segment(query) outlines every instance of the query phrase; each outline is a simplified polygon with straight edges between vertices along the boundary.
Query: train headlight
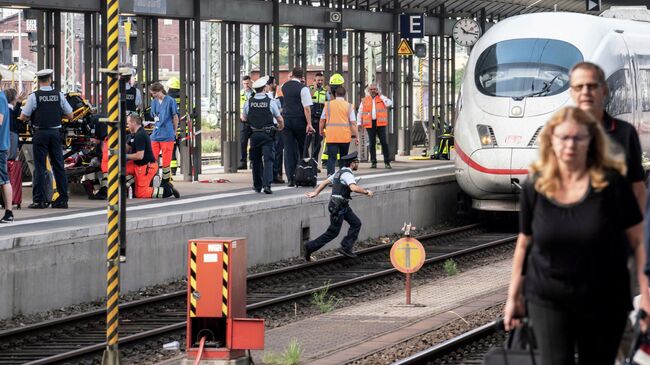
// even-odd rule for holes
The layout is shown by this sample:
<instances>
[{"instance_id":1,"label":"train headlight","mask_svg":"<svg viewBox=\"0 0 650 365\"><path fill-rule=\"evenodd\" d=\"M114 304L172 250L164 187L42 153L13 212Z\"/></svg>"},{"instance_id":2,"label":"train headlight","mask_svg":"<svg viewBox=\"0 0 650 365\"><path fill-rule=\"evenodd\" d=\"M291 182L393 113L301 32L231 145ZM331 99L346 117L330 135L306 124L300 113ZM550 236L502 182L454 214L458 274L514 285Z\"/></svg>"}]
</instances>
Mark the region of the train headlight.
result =
<instances>
[{"instance_id":1,"label":"train headlight","mask_svg":"<svg viewBox=\"0 0 650 365\"><path fill-rule=\"evenodd\" d=\"M491 127L487 125L478 124L477 127L479 138L482 147L496 147L497 145L496 139L493 131Z\"/></svg>"}]
</instances>

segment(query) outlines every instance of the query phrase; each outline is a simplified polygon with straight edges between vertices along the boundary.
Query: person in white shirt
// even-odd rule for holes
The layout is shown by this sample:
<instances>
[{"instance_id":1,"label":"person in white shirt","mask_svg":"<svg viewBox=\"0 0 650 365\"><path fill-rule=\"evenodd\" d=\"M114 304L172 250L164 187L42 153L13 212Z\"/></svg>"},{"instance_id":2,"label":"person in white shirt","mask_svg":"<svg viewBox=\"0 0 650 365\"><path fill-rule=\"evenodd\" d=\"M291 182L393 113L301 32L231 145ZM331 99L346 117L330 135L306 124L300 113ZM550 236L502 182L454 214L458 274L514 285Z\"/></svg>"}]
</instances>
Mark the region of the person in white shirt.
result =
<instances>
[{"instance_id":1,"label":"person in white shirt","mask_svg":"<svg viewBox=\"0 0 650 365\"><path fill-rule=\"evenodd\" d=\"M388 108L392 106L392 102L388 97L382 96L377 84L370 84L368 88L368 94L359 105L357 121L366 129L369 139L369 146L371 161L371 168L377 168L376 149L376 137L379 137L380 143L382 147L382 152L384 159L385 168L389 169L392 168L390 164L390 155L387 140L386 129L388 125Z\"/></svg>"}]
</instances>

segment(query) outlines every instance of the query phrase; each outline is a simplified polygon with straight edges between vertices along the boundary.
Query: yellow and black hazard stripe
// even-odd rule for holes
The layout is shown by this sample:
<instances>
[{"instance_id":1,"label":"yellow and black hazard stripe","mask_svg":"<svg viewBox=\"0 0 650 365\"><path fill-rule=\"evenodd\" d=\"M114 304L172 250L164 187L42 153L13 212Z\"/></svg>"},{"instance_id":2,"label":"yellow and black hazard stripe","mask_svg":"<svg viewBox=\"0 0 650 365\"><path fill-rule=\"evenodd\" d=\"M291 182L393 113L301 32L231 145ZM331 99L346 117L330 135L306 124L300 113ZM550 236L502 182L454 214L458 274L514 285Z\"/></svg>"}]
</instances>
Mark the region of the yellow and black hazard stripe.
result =
<instances>
[{"instance_id":1,"label":"yellow and black hazard stripe","mask_svg":"<svg viewBox=\"0 0 650 365\"><path fill-rule=\"evenodd\" d=\"M190 292L190 317L196 317L196 298L194 294L196 292L196 288L197 280L196 282L197 268L196 262L197 254L197 242L191 242L190 255Z\"/></svg>"},{"instance_id":2,"label":"yellow and black hazard stripe","mask_svg":"<svg viewBox=\"0 0 650 365\"><path fill-rule=\"evenodd\" d=\"M12 72L13 72L17 71L18 67L18 65L16 64L12 64L8 66L8 70Z\"/></svg>"},{"instance_id":3,"label":"yellow and black hazard stripe","mask_svg":"<svg viewBox=\"0 0 650 365\"><path fill-rule=\"evenodd\" d=\"M116 351L118 343L119 315L118 307L119 289L119 251L120 247L119 228L119 179L118 150L119 92L118 88L119 82L117 75L118 65L118 44L119 0L106 0L107 10L107 26L106 30L107 48L107 69L113 74L108 77L108 91L107 95L108 107L107 111L109 152L108 169L108 207L107 211L108 221L107 229L108 233L108 251L107 258L108 262L107 289L107 349Z\"/></svg>"},{"instance_id":4,"label":"yellow and black hazard stripe","mask_svg":"<svg viewBox=\"0 0 650 365\"><path fill-rule=\"evenodd\" d=\"M228 316L228 286L229 278L228 274L229 256L229 244L224 242L223 247L223 262L222 271L223 269L222 276L222 312L224 318Z\"/></svg>"}]
</instances>

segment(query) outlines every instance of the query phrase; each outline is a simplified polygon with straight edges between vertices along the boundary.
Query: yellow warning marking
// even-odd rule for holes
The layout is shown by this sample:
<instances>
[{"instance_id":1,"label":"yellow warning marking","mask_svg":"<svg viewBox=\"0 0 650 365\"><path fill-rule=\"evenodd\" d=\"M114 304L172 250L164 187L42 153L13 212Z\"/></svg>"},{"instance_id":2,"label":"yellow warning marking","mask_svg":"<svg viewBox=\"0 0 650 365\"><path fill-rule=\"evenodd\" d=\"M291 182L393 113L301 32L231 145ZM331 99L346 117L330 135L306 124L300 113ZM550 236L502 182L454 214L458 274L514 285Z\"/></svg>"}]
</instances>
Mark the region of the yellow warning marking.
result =
<instances>
[{"instance_id":1,"label":"yellow warning marking","mask_svg":"<svg viewBox=\"0 0 650 365\"><path fill-rule=\"evenodd\" d=\"M414 52L409 42L405 39L401 39L400 43L398 47L398 55L403 56L411 56L415 53Z\"/></svg>"}]
</instances>

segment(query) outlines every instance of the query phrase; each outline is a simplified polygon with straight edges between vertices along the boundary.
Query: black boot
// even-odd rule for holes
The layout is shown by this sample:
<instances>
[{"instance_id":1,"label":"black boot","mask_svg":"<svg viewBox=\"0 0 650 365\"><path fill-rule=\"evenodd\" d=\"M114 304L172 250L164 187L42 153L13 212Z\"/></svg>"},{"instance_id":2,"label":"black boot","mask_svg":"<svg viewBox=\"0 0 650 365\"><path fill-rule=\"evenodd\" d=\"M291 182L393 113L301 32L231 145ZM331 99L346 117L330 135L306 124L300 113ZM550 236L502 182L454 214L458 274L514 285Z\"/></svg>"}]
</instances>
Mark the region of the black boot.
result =
<instances>
[{"instance_id":1,"label":"black boot","mask_svg":"<svg viewBox=\"0 0 650 365\"><path fill-rule=\"evenodd\" d=\"M173 196L176 198L180 198L180 193L170 184L165 184L167 185L163 186L163 198L167 198Z\"/></svg>"},{"instance_id":2,"label":"black boot","mask_svg":"<svg viewBox=\"0 0 650 365\"><path fill-rule=\"evenodd\" d=\"M106 200L107 198L107 187L101 187L97 193L88 197L91 200Z\"/></svg>"}]
</instances>

